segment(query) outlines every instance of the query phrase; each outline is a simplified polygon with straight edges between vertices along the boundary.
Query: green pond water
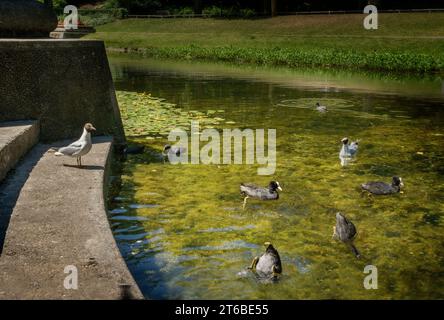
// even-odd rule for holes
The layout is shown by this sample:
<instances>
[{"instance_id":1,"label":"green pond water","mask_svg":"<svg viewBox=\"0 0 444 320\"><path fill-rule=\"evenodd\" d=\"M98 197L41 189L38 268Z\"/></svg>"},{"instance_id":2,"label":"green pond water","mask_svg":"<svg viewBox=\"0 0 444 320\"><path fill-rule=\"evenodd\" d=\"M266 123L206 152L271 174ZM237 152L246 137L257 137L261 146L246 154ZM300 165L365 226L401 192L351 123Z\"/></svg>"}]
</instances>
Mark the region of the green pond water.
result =
<instances>
[{"instance_id":1,"label":"green pond water","mask_svg":"<svg viewBox=\"0 0 444 320\"><path fill-rule=\"evenodd\" d=\"M116 240L129 267L145 296L154 299L444 299L444 89L439 76L426 79L286 70L246 68L231 66L178 63L115 57L110 60L128 141L145 145L145 154L127 156L126 160L115 164L109 203L109 217ZM189 130L190 119L200 119L202 128L277 129L277 168L272 176L257 175L258 165L221 165L187 164L173 165L164 162L160 154L170 129L178 126ZM271 241L280 254L284 271L276 283L261 283L246 268L254 257L262 253L264 241ZM240 182L251 182L265 186L272 180L278 180L283 188L278 201L263 202L250 199L244 212L239 187ZM331 238L337 211L343 212L359 229L355 244L361 252L362 258L357 260L345 245ZM402 177L406 188L400 194L371 198L361 192L359 186L362 182L378 180L389 182L394 174ZM342 168L338 154L344 136L360 140L360 147L356 160ZM365 265L375 265L378 271L378 290L368 290L363 287ZM321 114L311 108L318 101L328 107L329 112Z\"/></svg>"}]
</instances>

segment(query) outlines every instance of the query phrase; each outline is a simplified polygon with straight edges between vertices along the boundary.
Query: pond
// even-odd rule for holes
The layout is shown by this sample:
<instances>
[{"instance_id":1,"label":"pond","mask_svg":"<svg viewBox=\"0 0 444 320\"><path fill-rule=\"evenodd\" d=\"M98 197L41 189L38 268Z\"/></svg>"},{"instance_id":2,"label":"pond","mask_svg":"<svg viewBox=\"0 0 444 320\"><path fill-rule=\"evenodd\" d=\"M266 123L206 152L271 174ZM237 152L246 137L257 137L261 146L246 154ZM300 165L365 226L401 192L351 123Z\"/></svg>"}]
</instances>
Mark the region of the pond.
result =
<instances>
[{"instance_id":1,"label":"pond","mask_svg":"<svg viewBox=\"0 0 444 320\"><path fill-rule=\"evenodd\" d=\"M116 163L109 203L109 220L122 254L145 296L154 299L444 299L444 88L440 77L414 78L305 70L300 71L247 67L167 62L115 56L110 61L129 142L146 145L144 154L129 155L125 161ZM203 127L226 128L276 129L277 140L276 169L273 175L257 175L258 165L184 164L173 165L164 161L161 152L167 142L167 133L177 124L186 129L189 119L200 120ZM281 256L283 271L278 281L270 283L259 282L247 268L254 257L263 253L265 241L271 241ZM278 201L249 200L244 211L238 185L244 181L266 186L272 180L278 180L283 190ZM358 233L355 244L362 254L358 260L346 245L331 238L337 211L344 213L356 226ZM370 197L360 191L360 184L369 181L390 181L394 175L402 177L405 185L401 192L390 196ZM343 167L338 157L342 137L360 141L356 159ZM378 289L367 290L363 285L366 265L376 266L378 274ZM142 109L149 103L160 108L155 116L134 109ZM316 101L328 107L328 113L318 113L314 107Z\"/></svg>"}]
</instances>

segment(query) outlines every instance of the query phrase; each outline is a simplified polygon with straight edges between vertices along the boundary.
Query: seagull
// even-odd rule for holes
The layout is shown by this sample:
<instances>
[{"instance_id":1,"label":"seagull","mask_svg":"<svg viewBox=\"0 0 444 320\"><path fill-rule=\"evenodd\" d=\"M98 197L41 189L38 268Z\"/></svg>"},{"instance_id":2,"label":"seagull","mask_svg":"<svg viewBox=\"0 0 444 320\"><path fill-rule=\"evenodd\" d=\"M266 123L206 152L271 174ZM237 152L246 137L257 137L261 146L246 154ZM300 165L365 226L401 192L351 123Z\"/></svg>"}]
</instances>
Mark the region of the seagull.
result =
<instances>
[{"instance_id":1,"label":"seagull","mask_svg":"<svg viewBox=\"0 0 444 320\"><path fill-rule=\"evenodd\" d=\"M349 139L346 137L341 140L342 144L342 146L339 154L339 158L342 166L346 166L350 160L356 156L358 149L359 145L358 144L359 140L349 143Z\"/></svg>"},{"instance_id":2,"label":"seagull","mask_svg":"<svg viewBox=\"0 0 444 320\"><path fill-rule=\"evenodd\" d=\"M343 143L342 147L340 151L339 157L341 158L346 157L352 157L356 155L358 150L358 146L359 140L349 143L349 139L346 137L341 140L342 144Z\"/></svg>"},{"instance_id":3,"label":"seagull","mask_svg":"<svg viewBox=\"0 0 444 320\"><path fill-rule=\"evenodd\" d=\"M57 156L68 156L77 158L77 165L81 167L82 166L81 157L85 155L90 151L92 147L91 132L96 130L91 123L86 123L81 137L76 141L65 147L60 148L55 154Z\"/></svg>"},{"instance_id":4,"label":"seagull","mask_svg":"<svg viewBox=\"0 0 444 320\"><path fill-rule=\"evenodd\" d=\"M317 102L315 107L318 112L323 113L327 112L328 111L326 106L321 105L319 104L321 103Z\"/></svg>"}]
</instances>

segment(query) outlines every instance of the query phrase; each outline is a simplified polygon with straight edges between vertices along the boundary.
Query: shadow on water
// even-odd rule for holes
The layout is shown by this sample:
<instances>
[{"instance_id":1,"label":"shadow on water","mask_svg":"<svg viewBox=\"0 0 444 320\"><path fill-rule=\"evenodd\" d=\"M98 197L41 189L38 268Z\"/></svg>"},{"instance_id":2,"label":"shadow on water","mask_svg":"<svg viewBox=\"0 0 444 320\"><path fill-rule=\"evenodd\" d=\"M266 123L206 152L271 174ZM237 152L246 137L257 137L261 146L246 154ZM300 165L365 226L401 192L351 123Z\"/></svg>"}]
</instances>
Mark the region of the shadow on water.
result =
<instances>
[{"instance_id":1,"label":"shadow on water","mask_svg":"<svg viewBox=\"0 0 444 320\"><path fill-rule=\"evenodd\" d=\"M112 159L111 174L108 183L107 201L108 217L113 233L119 248L131 272L136 280L142 292L146 294L148 292L147 281L141 280L146 278L147 269L149 269L149 277L157 279L160 284L165 282L160 264L156 263L155 258L147 262L144 253L152 254L156 252L161 252L160 248L152 248L149 241L141 240L150 235L145 230L143 223L146 219L139 219L133 209L149 208L151 205L138 204L135 198L135 194L138 187L137 184L132 184L126 179L122 180L122 175L131 178L131 173L138 164L143 163L165 163L160 150L145 146L144 150L139 154L132 154L118 155ZM166 287L158 289L156 297L163 299L171 298L171 294Z\"/></svg>"},{"instance_id":2,"label":"shadow on water","mask_svg":"<svg viewBox=\"0 0 444 320\"><path fill-rule=\"evenodd\" d=\"M2 253L5 239L11 216L20 192L33 168L44 154L48 151L48 146L38 145L32 149L27 157L19 162L15 169L10 171L5 179L1 182L0 187L0 256Z\"/></svg>"}]
</instances>

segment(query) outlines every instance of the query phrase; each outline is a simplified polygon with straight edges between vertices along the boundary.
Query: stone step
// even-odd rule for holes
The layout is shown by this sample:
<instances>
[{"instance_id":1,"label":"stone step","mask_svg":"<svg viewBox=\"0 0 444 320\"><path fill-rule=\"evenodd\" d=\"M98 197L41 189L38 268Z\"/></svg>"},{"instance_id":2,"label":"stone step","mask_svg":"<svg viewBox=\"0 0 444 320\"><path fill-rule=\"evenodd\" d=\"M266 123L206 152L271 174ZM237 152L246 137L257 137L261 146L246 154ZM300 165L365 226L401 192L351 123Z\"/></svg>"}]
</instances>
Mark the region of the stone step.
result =
<instances>
[{"instance_id":1,"label":"stone step","mask_svg":"<svg viewBox=\"0 0 444 320\"><path fill-rule=\"evenodd\" d=\"M10 122L4 122L0 123L0 181L4 179L7 174L28 151L38 142L40 129L38 121L14 121Z\"/></svg>"},{"instance_id":2,"label":"stone step","mask_svg":"<svg viewBox=\"0 0 444 320\"><path fill-rule=\"evenodd\" d=\"M39 143L21 160L13 174L9 175L0 186L0 299L118 299L128 297L139 299L143 297L121 255L111 231L105 207L104 186L112 150L113 138L108 136L93 137L93 146L90 152L82 158L83 167L77 167L75 158L55 156L51 148L65 145L73 141L63 141L49 145ZM78 283L77 288L65 287L66 277L73 276L77 271Z\"/></svg>"}]
</instances>

